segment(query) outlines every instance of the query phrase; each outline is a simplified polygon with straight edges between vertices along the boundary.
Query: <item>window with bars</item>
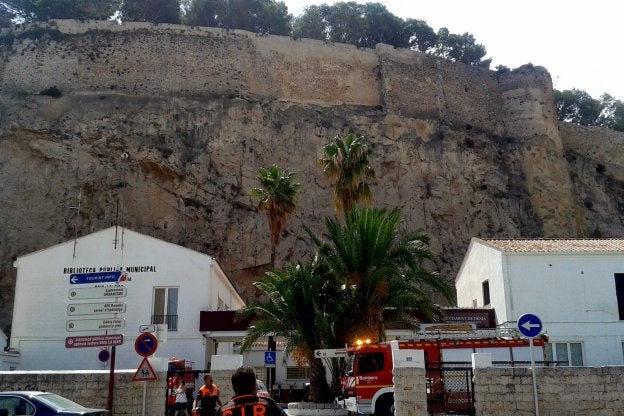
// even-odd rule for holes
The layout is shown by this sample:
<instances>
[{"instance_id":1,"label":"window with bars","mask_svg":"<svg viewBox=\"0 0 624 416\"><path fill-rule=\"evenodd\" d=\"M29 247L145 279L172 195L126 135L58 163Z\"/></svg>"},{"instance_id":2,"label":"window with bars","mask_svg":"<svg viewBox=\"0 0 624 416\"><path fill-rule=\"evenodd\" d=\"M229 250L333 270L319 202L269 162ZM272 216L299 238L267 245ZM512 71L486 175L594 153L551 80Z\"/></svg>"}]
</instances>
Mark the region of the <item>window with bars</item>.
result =
<instances>
[{"instance_id":1,"label":"window with bars","mask_svg":"<svg viewBox=\"0 0 624 416\"><path fill-rule=\"evenodd\" d=\"M153 324L167 324L169 331L177 331L178 327L178 287L155 287L153 294L153 310L151 322Z\"/></svg>"},{"instance_id":2,"label":"window with bars","mask_svg":"<svg viewBox=\"0 0 624 416\"><path fill-rule=\"evenodd\" d=\"M286 368L286 380L308 380L310 377L309 367L301 367L294 366Z\"/></svg>"},{"instance_id":3,"label":"window with bars","mask_svg":"<svg viewBox=\"0 0 624 416\"><path fill-rule=\"evenodd\" d=\"M564 342L554 342L552 343L546 344L546 357L547 361L555 361L559 363L559 365L572 366L584 366L582 347L582 343L578 342L572 342L568 343Z\"/></svg>"}]
</instances>

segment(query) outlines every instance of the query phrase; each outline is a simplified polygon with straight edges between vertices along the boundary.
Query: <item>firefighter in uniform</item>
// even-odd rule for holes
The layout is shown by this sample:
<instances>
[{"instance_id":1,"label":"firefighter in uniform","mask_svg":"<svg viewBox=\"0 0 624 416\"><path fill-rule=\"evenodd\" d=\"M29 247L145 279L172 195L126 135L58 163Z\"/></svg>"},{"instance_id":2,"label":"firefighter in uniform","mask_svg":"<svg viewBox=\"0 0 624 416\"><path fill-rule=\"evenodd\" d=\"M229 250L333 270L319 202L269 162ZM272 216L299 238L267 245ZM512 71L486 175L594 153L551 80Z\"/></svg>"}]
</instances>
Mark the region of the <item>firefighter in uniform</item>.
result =
<instances>
[{"instance_id":1,"label":"firefighter in uniform","mask_svg":"<svg viewBox=\"0 0 624 416\"><path fill-rule=\"evenodd\" d=\"M201 416L214 416L217 403L220 407L222 403L219 397L220 392L218 387L214 384L212 375L206 374L204 377L204 385L200 387L198 395L195 403L196 405L194 409Z\"/></svg>"},{"instance_id":2,"label":"firefighter in uniform","mask_svg":"<svg viewBox=\"0 0 624 416\"><path fill-rule=\"evenodd\" d=\"M217 411L216 416L286 416L286 414L273 399L260 397L257 396L256 376L252 368L248 367L239 367L232 376L232 385L235 395L232 399L220 407Z\"/></svg>"}]
</instances>

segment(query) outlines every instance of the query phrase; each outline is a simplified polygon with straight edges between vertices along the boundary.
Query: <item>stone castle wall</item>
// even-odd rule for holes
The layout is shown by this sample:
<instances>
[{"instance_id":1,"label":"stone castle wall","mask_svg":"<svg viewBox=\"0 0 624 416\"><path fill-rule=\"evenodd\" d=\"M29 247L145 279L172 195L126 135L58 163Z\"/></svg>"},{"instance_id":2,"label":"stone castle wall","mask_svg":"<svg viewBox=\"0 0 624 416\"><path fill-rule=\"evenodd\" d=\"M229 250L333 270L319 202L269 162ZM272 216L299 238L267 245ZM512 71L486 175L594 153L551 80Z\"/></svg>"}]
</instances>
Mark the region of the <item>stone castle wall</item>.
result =
<instances>
[{"instance_id":1,"label":"stone castle wall","mask_svg":"<svg viewBox=\"0 0 624 416\"><path fill-rule=\"evenodd\" d=\"M532 137L534 132L514 125L535 119L536 129L556 131L552 102L542 98L551 94L550 76L542 69L500 75L487 69L454 63L444 59L381 44L375 49L359 49L351 45L327 43L306 39L295 40L281 36L257 36L249 32L177 25L153 25L146 23L85 22L58 19L46 27L52 40L34 39L25 33L34 31L30 25L18 31L0 80L4 91L38 92L54 85L66 93L111 93L168 96L225 96L286 101L327 106L346 105L375 107L382 106L388 114L417 119L440 119L463 128L481 130L500 136Z\"/></svg>"}]
</instances>

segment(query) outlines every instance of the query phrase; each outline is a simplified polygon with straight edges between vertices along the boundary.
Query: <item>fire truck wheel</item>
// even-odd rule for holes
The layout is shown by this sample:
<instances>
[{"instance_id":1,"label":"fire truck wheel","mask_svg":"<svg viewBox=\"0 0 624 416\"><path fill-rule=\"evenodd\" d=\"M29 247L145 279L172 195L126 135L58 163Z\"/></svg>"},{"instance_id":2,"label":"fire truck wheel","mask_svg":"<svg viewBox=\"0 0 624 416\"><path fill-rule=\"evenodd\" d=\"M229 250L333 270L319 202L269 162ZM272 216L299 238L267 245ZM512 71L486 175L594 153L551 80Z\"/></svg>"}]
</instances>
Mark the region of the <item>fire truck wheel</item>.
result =
<instances>
[{"instance_id":1,"label":"fire truck wheel","mask_svg":"<svg viewBox=\"0 0 624 416\"><path fill-rule=\"evenodd\" d=\"M375 416L393 416L394 412L394 401L392 395L388 394L379 398L375 406Z\"/></svg>"}]
</instances>

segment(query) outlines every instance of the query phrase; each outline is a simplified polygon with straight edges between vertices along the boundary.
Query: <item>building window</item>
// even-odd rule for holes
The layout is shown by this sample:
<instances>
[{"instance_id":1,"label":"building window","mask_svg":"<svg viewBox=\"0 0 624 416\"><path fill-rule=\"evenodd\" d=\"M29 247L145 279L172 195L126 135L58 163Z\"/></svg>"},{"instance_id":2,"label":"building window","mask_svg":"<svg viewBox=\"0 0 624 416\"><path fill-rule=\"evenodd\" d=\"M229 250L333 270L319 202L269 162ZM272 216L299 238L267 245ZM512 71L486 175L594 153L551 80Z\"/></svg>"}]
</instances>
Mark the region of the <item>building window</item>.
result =
<instances>
[{"instance_id":1,"label":"building window","mask_svg":"<svg viewBox=\"0 0 624 416\"><path fill-rule=\"evenodd\" d=\"M177 331L178 327L178 288L156 287L154 290L152 324L167 324L169 331Z\"/></svg>"},{"instance_id":2,"label":"building window","mask_svg":"<svg viewBox=\"0 0 624 416\"><path fill-rule=\"evenodd\" d=\"M615 273L614 275L615 277L616 295L618 306L619 320L624 320L624 273Z\"/></svg>"},{"instance_id":3,"label":"building window","mask_svg":"<svg viewBox=\"0 0 624 416\"><path fill-rule=\"evenodd\" d=\"M309 378L309 367L301 367L291 366L286 368L286 379L289 380L308 380Z\"/></svg>"},{"instance_id":4,"label":"building window","mask_svg":"<svg viewBox=\"0 0 624 416\"><path fill-rule=\"evenodd\" d=\"M547 361L556 363L561 366L583 366L583 361L582 344L578 342L566 343L564 342L546 343L546 357Z\"/></svg>"},{"instance_id":5,"label":"building window","mask_svg":"<svg viewBox=\"0 0 624 416\"><path fill-rule=\"evenodd\" d=\"M483 305L485 306L490 304L490 294L489 281L487 280L483 282L482 283L483 301Z\"/></svg>"}]
</instances>

